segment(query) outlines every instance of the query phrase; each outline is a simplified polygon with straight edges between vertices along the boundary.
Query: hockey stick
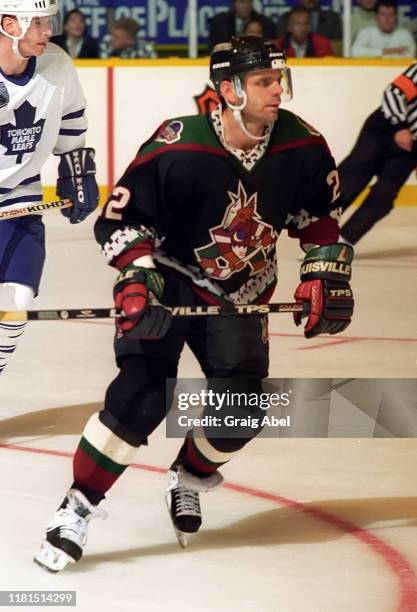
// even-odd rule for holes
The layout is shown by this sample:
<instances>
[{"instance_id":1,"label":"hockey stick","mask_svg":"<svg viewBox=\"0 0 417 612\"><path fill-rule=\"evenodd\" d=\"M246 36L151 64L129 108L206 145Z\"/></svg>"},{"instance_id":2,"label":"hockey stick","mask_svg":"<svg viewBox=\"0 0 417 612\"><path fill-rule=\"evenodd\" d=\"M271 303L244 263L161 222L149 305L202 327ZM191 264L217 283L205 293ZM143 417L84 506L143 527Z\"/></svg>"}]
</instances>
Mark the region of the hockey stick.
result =
<instances>
[{"instance_id":1,"label":"hockey stick","mask_svg":"<svg viewBox=\"0 0 417 612\"><path fill-rule=\"evenodd\" d=\"M239 315L279 313L303 312L303 305L295 303L269 303L271 304L224 306L203 305L181 306L174 306L168 307L174 316L205 316L228 315ZM17 311L13 312L0 312L0 321L27 321L82 320L112 318L116 318L120 316L120 311L113 308L93 308L88 309L48 310Z\"/></svg>"},{"instance_id":2,"label":"hockey stick","mask_svg":"<svg viewBox=\"0 0 417 612\"><path fill-rule=\"evenodd\" d=\"M71 200L66 199L46 203L32 204L28 206L19 208L2 210L0 209L0 220L5 220L24 216L34 214L39 214L48 211L52 209L61 209L70 207L73 205Z\"/></svg>"}]
</instances>

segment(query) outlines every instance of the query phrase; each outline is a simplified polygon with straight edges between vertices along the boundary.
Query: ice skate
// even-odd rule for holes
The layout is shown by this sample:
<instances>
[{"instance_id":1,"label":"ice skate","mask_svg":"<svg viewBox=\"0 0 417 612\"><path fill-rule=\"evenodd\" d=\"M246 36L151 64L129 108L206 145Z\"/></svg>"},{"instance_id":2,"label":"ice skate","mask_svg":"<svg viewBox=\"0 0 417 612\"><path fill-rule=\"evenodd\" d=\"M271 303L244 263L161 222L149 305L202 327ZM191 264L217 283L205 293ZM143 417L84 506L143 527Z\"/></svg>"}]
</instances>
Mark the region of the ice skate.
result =
<instances>
[{"instance_id":1,"label":"ice skate","mask_svg":"<svg viewBox=\"0 0 417 612\"><path fill-rule=\"evenodd\" d=\"M186 471L180 464L168 472L169 477L168 486L166 493L166 502L177 538L182 548L185 548L198 531L201 525L202 521L201 509L199 499L199 492L205 492L218 487L223 483L223 478L219 472L215 472L206 478L200 478Z\"/></svg>"},{"instance_id":2,"label":"ice skate","mask_svg":"<svg viewBox=\"0 0 417 612\"><path fill-rule=\"evenodd\" d=\"M93 518L98 517L105 518L108 513L90 504L83 494L75 489L71 489L66 496L66 505L58 510L46 528L46 539L43 543L40 550L34 557L34 561L46 570L55 573L61 571L70 563L74 563L80 559L87 540L87 530L89 521Z\"/></svg>"}]
</instances>

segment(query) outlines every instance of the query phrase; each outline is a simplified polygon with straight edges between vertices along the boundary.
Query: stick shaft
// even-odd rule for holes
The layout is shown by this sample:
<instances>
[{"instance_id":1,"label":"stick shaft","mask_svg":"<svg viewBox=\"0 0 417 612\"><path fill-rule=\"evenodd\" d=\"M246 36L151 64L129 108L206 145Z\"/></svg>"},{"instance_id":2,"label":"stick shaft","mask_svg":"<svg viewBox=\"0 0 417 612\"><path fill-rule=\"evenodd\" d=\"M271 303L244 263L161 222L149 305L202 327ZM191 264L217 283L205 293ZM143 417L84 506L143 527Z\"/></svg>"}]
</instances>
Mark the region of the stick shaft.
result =
<instances>
[{"instance_id":1,"label":"stick shaft","mask_svg":"<svg viewBox=\"0 0 417 612\"><path fill-rule=\"evenodd\" d=\"M27 206L23 206L20 208L2 210L0 209L0 220L6 220L33 214L37 214L45 212L54 209L60 209L67 208L72 206L72 201L68 199L64 199L46 203L37 203L31 204Z\"/></svg>"},{"instance_id":2,"label":"stick shaft","mask_svg":"<svg viewBox=\"0 0 417 612\"><path fill-rule=\"evenodd\" d=\"M303 308L301 304L293 303L271 303L269 304L254 305L222 306L199 305L185 306L172 306L168 307L174 316L180 317L189 316L245 315L252 314L266 314L302 312ZM12 312L0 312L0 321L28 321L81 320L115 318L121 315L115 308L90 308L88 309L46 310L18 311Z\"/></svg>"}]
</instances>

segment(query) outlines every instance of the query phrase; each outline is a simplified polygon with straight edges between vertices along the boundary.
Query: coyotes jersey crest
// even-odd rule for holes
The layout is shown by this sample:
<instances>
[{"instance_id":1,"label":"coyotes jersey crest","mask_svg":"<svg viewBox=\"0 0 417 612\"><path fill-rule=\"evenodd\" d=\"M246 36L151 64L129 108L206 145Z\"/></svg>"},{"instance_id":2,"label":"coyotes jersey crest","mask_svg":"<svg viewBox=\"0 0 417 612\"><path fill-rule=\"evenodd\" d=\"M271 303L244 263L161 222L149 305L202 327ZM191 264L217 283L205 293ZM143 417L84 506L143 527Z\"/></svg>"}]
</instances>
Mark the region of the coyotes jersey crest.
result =
<instances>
[{"instance_id":1,"label":"coyotes jersey crest","mask_svg":"<svg viewBox=\"0 0 417 612\"><path fill-rule=\"evenodd\" d=\"M234 274L241 271L248 266L250 270L250 277L263 271L267 263L267 255L273 247L278 236L271 225L264 222L257 211L257 192L248 196L241 181L239 179L237 193L228 191L230 202L226 209L222 222L209 230L212 241L208 244L194 251L198 261L208 276L214 279L228 279Z\"/></svg>"}]
</instances>

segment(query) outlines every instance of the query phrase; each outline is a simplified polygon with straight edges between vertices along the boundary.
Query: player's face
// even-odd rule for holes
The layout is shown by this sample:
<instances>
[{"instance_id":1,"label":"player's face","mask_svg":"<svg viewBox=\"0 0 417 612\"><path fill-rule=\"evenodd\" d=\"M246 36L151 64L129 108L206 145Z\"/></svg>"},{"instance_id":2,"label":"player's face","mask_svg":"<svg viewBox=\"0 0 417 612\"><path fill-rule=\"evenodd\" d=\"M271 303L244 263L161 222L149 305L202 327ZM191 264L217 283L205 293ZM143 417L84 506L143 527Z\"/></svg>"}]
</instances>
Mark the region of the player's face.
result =
<instances>
[{"instance_id":1,"label":"player's face","mask_svg":"<svg viewBox=\"0 0 417 612\"><path fill-rule=\"evenodd\" d=\"M25 57L42 55L49 40L52 35L52 30L51 19L48 17L33 17L29 27L19 44L19 52Z\"/></svg>"},{"instance_id":2,"label":"player's face","mask_svg":"<svg viewBox=\"0 0 417 612\"><path fill-rule=\"evenodd\" d=\"M245 88L247 96L247 105L243 111L243 115L248 122L267 123L272 122L277 119L279 107L281 102L281 96L283 89L280 84L282 76L282 71L277 69L268 69L250 73L245 80Z\"/></svg>"}]
</instances>

